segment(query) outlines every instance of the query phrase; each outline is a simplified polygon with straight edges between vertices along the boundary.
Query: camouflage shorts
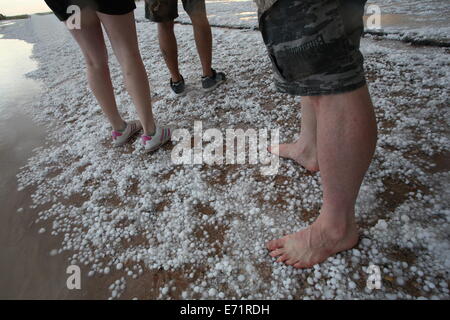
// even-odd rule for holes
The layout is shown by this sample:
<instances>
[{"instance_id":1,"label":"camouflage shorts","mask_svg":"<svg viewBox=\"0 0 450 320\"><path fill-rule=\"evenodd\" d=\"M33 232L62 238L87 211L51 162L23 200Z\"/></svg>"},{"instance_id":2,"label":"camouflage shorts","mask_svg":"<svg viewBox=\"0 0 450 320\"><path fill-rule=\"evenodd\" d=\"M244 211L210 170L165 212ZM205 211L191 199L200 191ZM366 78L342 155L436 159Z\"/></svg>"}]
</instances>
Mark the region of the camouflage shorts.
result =
<instances>
[{"instance_id":1,"label":"camouflage shorts","mask_svg":"<svg viewBox=\"0 0 450 320\"><path fill-rule=\"evenodd\" d=\"M259 27L268 50L275 74L275 83L278 90L295 95L310 96L336 94L355 90L365 85L365 77L363 65L363 57L359 49L361 36L363 31L363 19L364 7L366 0L304 0L300 1L284 0L279 0L259 17Z\"/></svg>"},{"instance_id":2,"label":"camouflage shorts","mask_svg":"<svg viewBox=\"0 0 450 320\"><path fill-rule=\"evenodd\" d=\"M145 14L146 18L154 22L164 22L171 21L178 17L178 0L145 0ZM205 4L205 0L182 0L183 7L186 12L190 15L198 13L206 13Z\"/></svg>"}]
</instances>

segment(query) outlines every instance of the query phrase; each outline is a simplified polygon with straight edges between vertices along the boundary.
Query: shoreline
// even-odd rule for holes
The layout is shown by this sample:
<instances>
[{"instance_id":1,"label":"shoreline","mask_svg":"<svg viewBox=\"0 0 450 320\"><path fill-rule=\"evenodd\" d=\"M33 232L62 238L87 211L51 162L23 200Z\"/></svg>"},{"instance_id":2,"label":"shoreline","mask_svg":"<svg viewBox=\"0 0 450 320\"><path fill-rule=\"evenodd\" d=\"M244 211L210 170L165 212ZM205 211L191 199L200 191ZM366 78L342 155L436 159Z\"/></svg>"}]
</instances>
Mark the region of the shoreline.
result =
<instances>
[{"instance_id":1,"label":"shoreline","mask_svg":"<svg viewBox=\"0 0 450 320\"><path fill-rule=\"evenodd\" d=\"M50 15L54 13L50 11L51 12L42 12L30 14L26 14L10 16L5 16L0 14L0 22L4 21L19 20L28 19L32 17L34 15L42 16L46 15Z\"/></svg>"},{"instance_id":2,"label":"shoreline","mask_svg":"<svg viewBox=\"0 0 450 320\"><path fill-rule=\"evenodd\" d=\"M431 35L424 36L419 34L416 27L409 30L403 25L402 27L398 26L398 27L389 26L390 30L372 30L365 28L364 35L375 37L378 37L384 40L391 40L398 41L416 46L424 46L450 48L450 39L439 38L435 38ZM31 14L26 14L11 16L5 16L0 14L0 21L9 21L29 19L34 15L41 16L54 14L50 11L48 12L42 12ZM250 30L257 31L260 29L256 26L237 25L210 23L211 27L220 28L240 30ZM175 24L186 25L192 25L191 21L187 21L181 16L175 20ZM392 19L392 16L401 16L403 15L387 13L386 15L382 15L382 20L385 16ZM147 22L147 20L136 18L136 22ZM137 4L138 8L142 4L138 2ZM365 15L365 20L368 18Z\"/></svg>"},{"instance_id":3,"label":"shoreline","mask_svg":"<svg viewBox=\"0 0 450 320\"><path fill-rule=\"evenodd\" d=\"M399 31L383 31L365 30L363 35L368 35L374 37L380 37L376 40L386 40L397 41L417 46L450 48L450 41L439 39L416 38L412 36L405 32ZM224 25L218 24L211 24L211 27L227 29L240 30L244 30L259 31L259 27L235 26ZM175 20L175 24L186 25L192 25L192 22L186 22Z\"/></svg>"},{"instance_id":4,"label":"shoreline","mask_svg":"<svg viewBox=\"0 0 450 320\"><path fill-rule=\"evenodd\" d=\"M26 14L24 15L8 16L6 16L0 15L0 21L18 20L23 19L27 19L31 17L31 15Z\"/></svg>"}]
</instances>

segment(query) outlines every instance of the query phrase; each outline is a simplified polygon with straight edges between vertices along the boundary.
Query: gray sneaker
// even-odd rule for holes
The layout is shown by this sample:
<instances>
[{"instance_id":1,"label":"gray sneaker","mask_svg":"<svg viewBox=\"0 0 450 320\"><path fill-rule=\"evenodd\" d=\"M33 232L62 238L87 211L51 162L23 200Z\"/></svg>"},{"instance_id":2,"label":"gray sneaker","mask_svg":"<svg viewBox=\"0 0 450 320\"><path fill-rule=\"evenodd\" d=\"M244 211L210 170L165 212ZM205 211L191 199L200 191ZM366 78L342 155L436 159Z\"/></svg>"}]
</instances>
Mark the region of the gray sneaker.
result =
<instances>
[{"instance_id":1,"label":"gray sneaker","mask_svg":"<svg viewBox=\"0 0 450 320\"><path fill-rule=\"evenodd\" d=\"M213 75L212 76L202 77L202 86L204 91L207 92L214 90L218 86L226 81L226 77L224 73L222 72L217 73L214 69L211 69L213 73Z\"/></svg>"},{"instance_id":2,"label":"gray sneaker","mask_svg":"<svg viewBox=\"0 0 450 320\"><path fill-rule=\"evenodd\" d=\"M182 95L184 93L185 89L185 83L184 79L182 75L179 76L181 76L181 80L176 82L173 82L171 78L170 81L170 86L173 92L178 95Z\"/></svg>"}]
</instances>

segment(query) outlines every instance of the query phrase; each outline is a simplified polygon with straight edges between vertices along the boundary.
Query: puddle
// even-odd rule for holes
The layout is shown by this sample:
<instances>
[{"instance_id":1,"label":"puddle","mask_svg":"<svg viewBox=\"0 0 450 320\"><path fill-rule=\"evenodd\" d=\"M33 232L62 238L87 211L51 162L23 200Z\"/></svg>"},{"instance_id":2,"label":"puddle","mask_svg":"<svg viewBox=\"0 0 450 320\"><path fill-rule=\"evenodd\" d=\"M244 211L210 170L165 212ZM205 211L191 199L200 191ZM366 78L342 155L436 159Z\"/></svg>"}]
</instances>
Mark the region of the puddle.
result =
<instances>
[{"instance_id":1,"label":"puddle","mask_svg":"<svg viewBox=\"0 0 450 320\"><path fill-rule=\"evenodd\" d=\"M0 52L2 52L0 59L0 169L0 201L11 191L10 180L15 179L15 175L18 170L26 161L31 154L31 150L42 143L45 133L43 129L35 125L28 116L25 115L25 110L39 94L40 86L36 81L26 78L25 74L33 70L37 67L36 62L29 58L32 52L32 45L23 41L14 39L0 39Z\"/></svg>"},{"instance_id":2,"label":"puddle","mask_svg":"<svg viewBox=\"0 0 450 320\"><path fill-rule=\"evenodd\" d=\"M65 270L62 258L54 259L50 264L48 253L54 245L53 240L39 236L33 222L36 218L35 213L25 208L25 204L30 204L30 197L29 192L18 192L16 174L32 154L33 149L43 144L45 139L45 130L34 123L24 112L40 94L40 84L33 80L26 78L25 74L35 69L38 65L30 58L32 51L32 45L21 40L0 38L0 116L0 205L1 209L0 220L0 299L22 299L55 298L61 295L61 289ZM16 211L23 206L23 212Z\"/></svg>"}]
</instances>

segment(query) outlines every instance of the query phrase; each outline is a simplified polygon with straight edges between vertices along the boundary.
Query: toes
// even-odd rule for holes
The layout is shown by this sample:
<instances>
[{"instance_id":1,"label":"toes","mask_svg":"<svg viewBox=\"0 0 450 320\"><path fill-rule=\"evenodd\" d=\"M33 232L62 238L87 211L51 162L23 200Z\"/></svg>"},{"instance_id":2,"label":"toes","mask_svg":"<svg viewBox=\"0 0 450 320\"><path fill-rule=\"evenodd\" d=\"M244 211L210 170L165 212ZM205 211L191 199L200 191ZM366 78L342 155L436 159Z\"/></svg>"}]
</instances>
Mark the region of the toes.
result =
<instances>
[{"instance_id":1,"label":"toes","mask_svg":"<svg viewBox=\"0 0 450 320\"><path fill-rule=\"evenodd\" d=\"M294 264L293 267L299 269L308 269L313 267L313 264L309 264L304 262L298 262Z\"/></svg>"},{"instance_id":2,"label":"toes","mask_svg":"<svg viewBox=\"0 0 450 320\"><path fill-rule=\"evenodd\" d=\"M273 251L282 247L283 247L284 243L284 239L282 237L281 239L273 240L267 243L267 248L269 251Z\"/></svg>"},{"instance_id":3,"label":"toes","mask_svg":"<svg viewBox=\"0 0 450 320\"><path fill-rule=\"evenodd\" d=\"M292 144L282 144L278 145L273 145L269 147L268 146L268 151L273 154L282 157L287 158L291 158Z\"/></svg>"},{"instance_id":4,"label":"toes","mask_svg":"<svg viewBox=\"0 0 450 320\"><path fill-rule=\"evenodd\" d=\"M294 258L290 258L292 259L288 259L285 263L287 265L292 266L296 264L297 262L298 264L298 259Z\"/></svg>"},{"instance_id":5,"label":"toes","mask_svg":"<svg viewBox=\"0 0 450 320\"><path fill-rule=\"evenodd\" d=\"M279 263L283 263L290 258L289 257L287 254L283 254L282 256L278 258L276 262Z\"/></svg>"},{"instance_id":6,"label":"toes","mask_svg":"<svg viewBox=\"0 0 450 320\"><path fill-rule=\"evenodd\" d=\"M298 262L292 266L295 268L299 269L303 269L306 267L304 266L305 264L301 262Z\"/></svg>"},{"instance_id":7,"label":"toes","mask_svg":"<svg viewBox=\"0 0 450 320\"><path fill-rule=\"evenodd\" d=\"M273 146L270 146L266 149L271 153L277 155L279 155L279 145L271 145Z\"/></svg>"},{"instance_id":8,"label":"toes","mask_svg":"<svg viewBox=\"0 0 450 320\"><path fill-rule=\"evenodd\" d=\"M279 256L283 254L284 252L284 250L280 248L281 249L277 249L271 252L270 253L269 255L274 258Z\"/></svg>"}]
</instances>

